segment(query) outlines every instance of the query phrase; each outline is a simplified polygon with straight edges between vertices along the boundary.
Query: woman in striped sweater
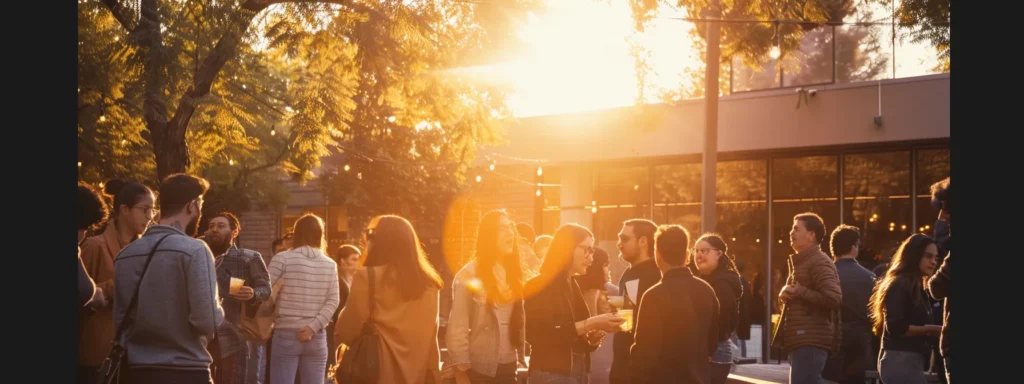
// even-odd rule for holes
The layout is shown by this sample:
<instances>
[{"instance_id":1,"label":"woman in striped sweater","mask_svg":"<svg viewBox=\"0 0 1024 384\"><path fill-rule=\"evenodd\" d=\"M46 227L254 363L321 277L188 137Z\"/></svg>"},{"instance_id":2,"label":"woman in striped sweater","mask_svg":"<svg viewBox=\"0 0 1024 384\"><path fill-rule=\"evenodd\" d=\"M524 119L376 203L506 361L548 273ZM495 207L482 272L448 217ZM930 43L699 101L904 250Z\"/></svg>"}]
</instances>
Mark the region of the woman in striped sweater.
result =
<instances>
[{"instance_id":1,"label":"woman in striped sweater","mask_svg":"<svg viewBox=\"0 0 1024 384\"><path fill-rule=\"evenodd\" d=\"M306 214L296 221L292 249L276 255L268 268L272 284L279 289L276 300L276 307L278 311L272 343L271 368L271 382L277 384L292 384L296 381L296 371L302 383L323 383L327 362L327 337L325 329L339 305L339 283L335 262L324 253L325 246L323 221L314 214Z\"/></svg>"}]
</instances>

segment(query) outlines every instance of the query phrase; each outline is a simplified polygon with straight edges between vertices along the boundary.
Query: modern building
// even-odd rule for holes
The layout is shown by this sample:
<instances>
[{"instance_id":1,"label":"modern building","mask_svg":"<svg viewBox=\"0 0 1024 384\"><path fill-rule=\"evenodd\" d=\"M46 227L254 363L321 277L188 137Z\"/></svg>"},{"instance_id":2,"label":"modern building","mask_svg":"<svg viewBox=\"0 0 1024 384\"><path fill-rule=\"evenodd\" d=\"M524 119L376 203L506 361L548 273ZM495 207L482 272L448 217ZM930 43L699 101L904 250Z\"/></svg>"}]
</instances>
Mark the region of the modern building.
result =
<instances>
[{"instance_id":1,"label":"modern building","mask_svg":"<svg viewBox=\"0 0 1024 384\"><path fill-rule=\"evenodd\" d=\"M946 73L907 78L743 92L721 97L719 107L716 222L715 228L729 243L729 253L745 264L746 278L775 269L787 274L786 258L792 252L787 239L794 215L808 211L821 215L829 232L841 222L861 228L863 239L861 261L871 267L912 233L929 233L938 214L929 206L929 185L949 175L950 79ZM668 105L649 105L571 114L519 119L506 125L507 146L482 148L470 180L472 192L452 205L443 234L424 236L424 241L440 245L452 269L471 257L478 216L490 209L503 208L511 212L515 220L531 224L538 234L552 234L559 225L575 222L593 229L600 247L617 256L616 237L624 219L647 218L659 224L682 224L696 237L701 231L701 164L704 123L703 99ZM304 187L292 186L292 201L282 212L243 214L246 228L241 240L268 242L283 233L303 211L327 217L332 244L339 242L348 230L342 207L327 205L313 184ZM612 262L614 282L626 265Z\"/></svg>"}]
</instances>

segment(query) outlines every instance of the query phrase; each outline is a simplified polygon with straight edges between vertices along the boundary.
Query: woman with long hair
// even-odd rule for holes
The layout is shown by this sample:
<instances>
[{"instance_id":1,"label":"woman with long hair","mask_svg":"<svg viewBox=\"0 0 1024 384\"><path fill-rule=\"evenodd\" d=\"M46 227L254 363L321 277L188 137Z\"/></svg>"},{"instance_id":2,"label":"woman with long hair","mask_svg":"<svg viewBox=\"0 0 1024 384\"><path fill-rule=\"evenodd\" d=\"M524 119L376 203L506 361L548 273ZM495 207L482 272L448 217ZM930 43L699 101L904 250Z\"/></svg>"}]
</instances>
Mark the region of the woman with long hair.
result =
<instances>
[{"instance_id":1,"label":"woman with long hair","mask_svg":"<svg viewBox=\"0 0 1024 384\"><path fill-rule=\"evenodd\" d=\"M526 338L532 349L530 364L530 382L561 384L582 384L586 382L590 363L590 355L600 344L605 332L615 332L625 320L612 314L591 315L584 300L583 295L573 276L584 274L593 261L594 237L587 228L574 224L567 224L558 229L540 269L540 274L526 283L524 290L526 297Z\"/></svg>"},{"instance_id":2,"label":"woman with long hair","mask_svg":"<svg viewBox=\"0 0 1024 384\"><path fill-rule=\"evenodd\" d=\"M151 189L140 183L114 179L105 183L104 194L112 197L113 205L110 214L110 219L102 233L87 239L81 244L81 257L87 272L95 280L98 290L102 291L104 297L113 298L114 274L114 259L129 244L140 237L147 229L156 216L155 195ZM85 315L80 322L79 341L79 365L93 380L97 368L106 359L110 352L115 332L111 299L94 303L96 310Z\"/></svg>"},{"instance_id":3,"label":"woman with long hair","mask_svg":"<svg viewBox=\"0 0 1024 384\"><path fill-rule=\"evenodd\" d=\"M933 272L937 263L937 247L932 238L921 234L913 234L903 242L891 260L888 270L875 287L868 308L875 334L881 334L881 350L878 362L878 371L883 382L889 384L926 384L925 370L931 346L941 330L941 326L931 324L931 310L924 288L925 281Z\"/></svg>"},{"instance_id":4,"label":"woman with long hair","mask_svg":"<svg viewBox=\"0 0 1024 384\"><path fill-rule=\"evenodd\" d=\"M268 269L272 285L280 286L275 303L278 313L272 338L270 382L277 384L293 384L297 378L303 383L323 382L327 365L328 350L326 327L339 304L339 283L335 261L325 254L326 246L323 220L313 214L305 214L297 220L294 227L293 248L274 256Z\"/></svg>"},{"instance_id":5,"label":"woman with long hair","mask_svg":"<svg viewBox=\"0 0 1024 384\"><path fill-rule=\"evenodd\" d=\"M359 337L373 307L373 322L379 336L379 382L401 384L441 383L437 334L439 295L443 283L438 273L431 265L411 224L404 218L392 215L384 215L371 220L364 234L366 249L363 265L353 276L348 301L339 316L335 336L337 342L351 345ZM369 289L371 273L373 277L374 301L370 302Z\"/></svg>"},{"instance_id":6,"label":"woman with long hair","mask_svg":"<svg viewBox=\"0 0 1024 384\"><path fill-rule=\"evenodd\" d=\"M445 363L445 376L455 375L456 383L515 383L517 369L520 363L525 367L525 326L522 293L522 276L517 229L504 210L495 210L484 215L478 227L475 259L466 264L453 280L453 300L446 336L449 358Z\"/></svg>"},{"instance_id":7,"label":"woman with long hair","mask_svg":"<svg viewBox=\"0 0 1024 384\"><path fill-rule=\"evenodd\" d=\"M727 252L727 245L719 234L712 233L705 233L695 242L694 253L694 262L701 279L708 283L714 291L719 303L720 310L718 332L718 348L712 353L711 364L711 384L725 384L733 362L731 336L736 329L739 318L739 302L742 295L742 286L739 273L734 262Z\"/></svg>"}]
</instances>

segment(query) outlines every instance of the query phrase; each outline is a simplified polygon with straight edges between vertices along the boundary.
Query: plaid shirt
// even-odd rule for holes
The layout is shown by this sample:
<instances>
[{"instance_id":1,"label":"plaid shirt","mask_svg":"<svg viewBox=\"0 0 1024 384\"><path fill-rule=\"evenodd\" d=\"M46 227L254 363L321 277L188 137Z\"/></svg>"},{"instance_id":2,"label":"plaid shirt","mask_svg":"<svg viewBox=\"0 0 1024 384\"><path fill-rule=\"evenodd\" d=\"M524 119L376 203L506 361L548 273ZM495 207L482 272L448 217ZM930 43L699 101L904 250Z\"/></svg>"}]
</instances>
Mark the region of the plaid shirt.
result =
<instances>
[{"instance_id":1,"label":"plaid shirt","mask_svg":"<svg viewBox=\"0 0 1024 384\"><path fill-rule=\"evenodd\" d=\"M254 290L254 298L246 302L239 301L226 294L222 294L223 300L222 306L225 312L224 320L217 329L216 336L219 340L221 356L225 357L230 356L238 352L247 351L246 341L239 327L240 317L243 305L247 315L254 316L259 304L269 299L271 295L271 286L269 274L261 256L258 252L246 249L239 249L233 243L230 249L223 255L216 257L217 278L218 290L225 293L229 292L231 276L245 280L244 285L250 287Z\"/></svg>"}]
</instances>

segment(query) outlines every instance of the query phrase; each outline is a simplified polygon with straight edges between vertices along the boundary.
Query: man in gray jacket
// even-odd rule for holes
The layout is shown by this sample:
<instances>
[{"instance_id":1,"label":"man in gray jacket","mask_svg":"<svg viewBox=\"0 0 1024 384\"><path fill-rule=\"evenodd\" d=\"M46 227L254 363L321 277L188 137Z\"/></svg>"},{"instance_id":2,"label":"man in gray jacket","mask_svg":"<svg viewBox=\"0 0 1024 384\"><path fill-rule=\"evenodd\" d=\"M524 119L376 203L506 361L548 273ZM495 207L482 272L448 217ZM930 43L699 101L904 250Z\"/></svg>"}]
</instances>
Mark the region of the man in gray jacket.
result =
<instances>
[{"instance_id":1,"label":"man in gray jacket","mask_svg":"<svg viewBox=\"0 0 1024 384\"><path fill-rule=\"evenodd\" d=\"M204 242L193 238L201 215L203 196L210 185L206 180L185 174L176 174L168 177L160 184L159 207L162 212L159 224L150 227L144 235L124 248L115 260L114 320L116 329L125 321L129 322L119 342L127 349L127 366L122 369L121 383L161 384L166 383L212 383L210 369L212 358L206 347L224 317L217 288L216 271L211 251ZM128 314L128 308L136 292L138 286L138 297L136 309ZM152 251L153 256L147 268L147 259Z\"/></svg>"}]
</instances>

